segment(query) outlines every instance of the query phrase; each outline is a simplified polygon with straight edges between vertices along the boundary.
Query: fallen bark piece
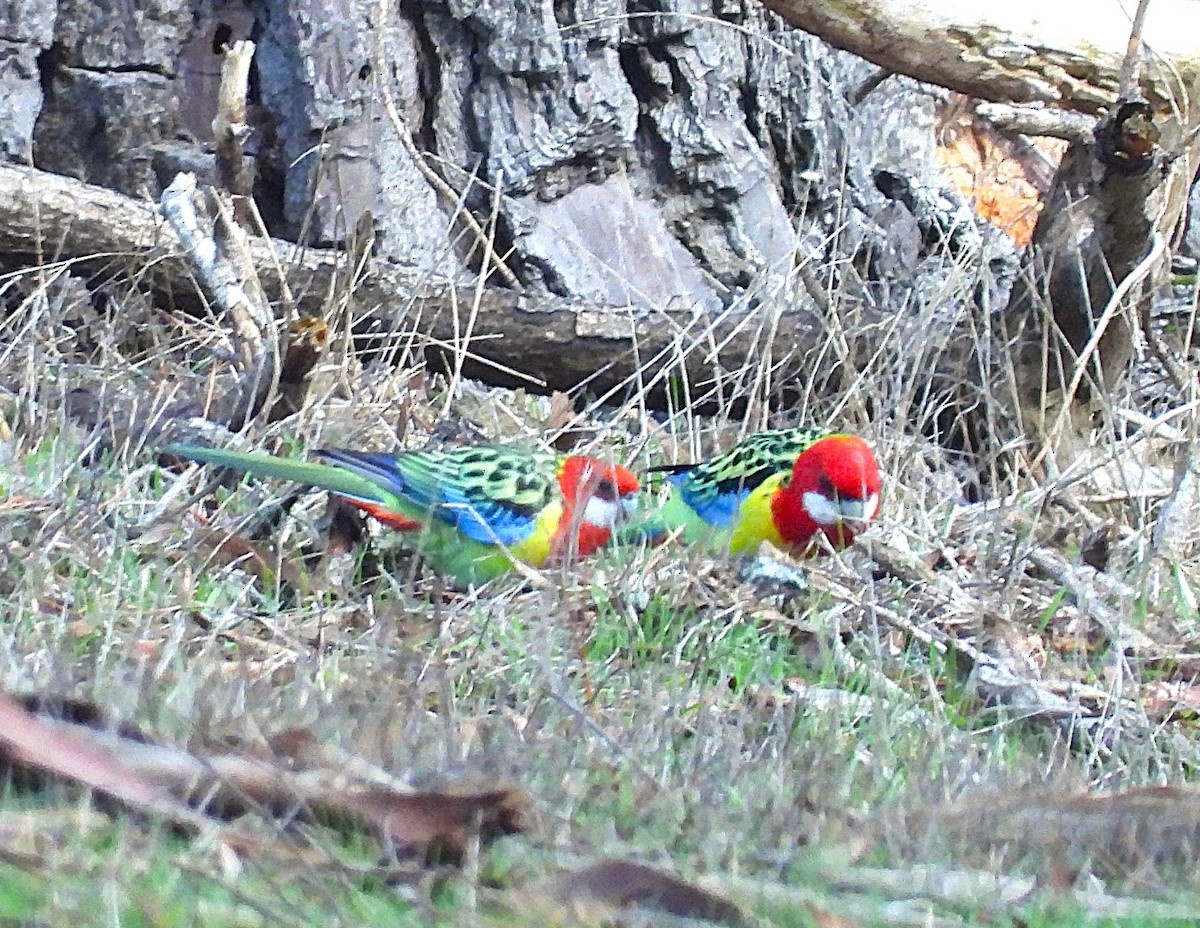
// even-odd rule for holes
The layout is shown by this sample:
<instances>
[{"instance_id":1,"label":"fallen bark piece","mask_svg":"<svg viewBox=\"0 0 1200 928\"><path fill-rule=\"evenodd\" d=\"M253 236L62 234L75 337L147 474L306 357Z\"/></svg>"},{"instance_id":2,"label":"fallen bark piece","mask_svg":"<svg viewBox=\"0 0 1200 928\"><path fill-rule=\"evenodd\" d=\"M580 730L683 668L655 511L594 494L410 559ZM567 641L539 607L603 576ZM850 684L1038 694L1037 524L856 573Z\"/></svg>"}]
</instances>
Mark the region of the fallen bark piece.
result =
<instances>
[{"instance_id":1,"label":"fallen bark piece","mask_svg":"<svg viewBox=\"0 0 1200 928\"><path fill-rule=\"evenodd\" d=\"M634 862L615 859L603 860L560 878L549 887L549 895L565 906L572 917L608 923L619 912L633 908L667 913L682 918L698 919L734 926L746 924L746 919L740 908L722 896L687 882L671 874Z\"/></svg>"},{"instance_id":2,"label":"fallen bark piece","mask_svg":"<svg viewBox=\"0 0 1200 928\"><path fill-rule=\"evenodd\" d=\"M0 693L0 764L14 771L24 769L53 778L73 782L98 792L135 810L157 812L175 821L199 825L201 818L182 806L170 790L152 776L148 776L129 763L120 748L122 744L138 744L131 739L115 736L106 743L99 737L101 733L86 724L58 721L35 714L8 694Z\"/></svg>"},{"instance_id":3,"label":"fallen bark piece","mask_svg":"<svg viewBox=\"0 0 1200 928\"><path fill-rule=\"evenodd\" d=\"M72 783L99 792L130 811L158 814L179 825L199 830L213 827L218 819L241 818L252 813L281 818L286 826L298 821L316 821L368 831L378 837L390 857L460 863L475 834L482 842L523 830L528 801L521 791L509 788L411 791L380 784L355 782L348 765L299 767L260 749L201 754L126 735L105 724L103 713L85 703L71 703L65 718L39 715L22 707L13 697L0 693L0 765L13 772L34 771L49 779ZM237 836L238 847L254 846L253 835Z\"/></svg>"}]
</instances>

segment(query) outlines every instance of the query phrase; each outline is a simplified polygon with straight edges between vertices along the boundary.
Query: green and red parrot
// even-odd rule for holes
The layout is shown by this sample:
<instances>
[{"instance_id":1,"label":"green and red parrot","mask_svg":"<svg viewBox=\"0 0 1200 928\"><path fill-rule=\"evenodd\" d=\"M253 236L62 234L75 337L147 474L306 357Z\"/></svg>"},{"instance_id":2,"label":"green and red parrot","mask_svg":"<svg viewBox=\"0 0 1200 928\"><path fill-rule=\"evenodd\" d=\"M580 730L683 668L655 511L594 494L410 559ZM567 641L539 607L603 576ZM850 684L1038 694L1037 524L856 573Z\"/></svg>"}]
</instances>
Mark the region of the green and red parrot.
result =
<instances>
[{"instance_id":1,"label":"green and red parrot","mask_svg":"<svg viewBox=\"0 0 1200 928\"><path fill-rule=\"evenodd\" d=\"M764 540L792 555L803 556L819 553L826 541L834 550L848 546L877 513L881 497L881 482L877 462L869 446L861 438L820 429L784 429L759 432L734 446L730 451L701 463L650 468L668 473L669 492L661 508L633 532L656 539L681 529L684 542L735 556L754 554Z\"/></svg>"},{"instance_id":2,"label":"green and red parrot","mask_svg":"<svg viewBox=\"0 0 1200 928\"><path fill-rule=\"evenodd\" d=\"M567 557L587 557L609 541L613 528L635 508L639 482L626 468L584 455L567 455L515 446L481 446L442 451L413 451L394 455L338 449L314 451L315 463L257 454L178 444L162 448L163 452L196 461L240 470L254 475L286 479L325 490L392 527L413 535L413 546L437 572L463 587L481 584L512 569L514 560L537 568Z\"/></svg>"}]
</instances>

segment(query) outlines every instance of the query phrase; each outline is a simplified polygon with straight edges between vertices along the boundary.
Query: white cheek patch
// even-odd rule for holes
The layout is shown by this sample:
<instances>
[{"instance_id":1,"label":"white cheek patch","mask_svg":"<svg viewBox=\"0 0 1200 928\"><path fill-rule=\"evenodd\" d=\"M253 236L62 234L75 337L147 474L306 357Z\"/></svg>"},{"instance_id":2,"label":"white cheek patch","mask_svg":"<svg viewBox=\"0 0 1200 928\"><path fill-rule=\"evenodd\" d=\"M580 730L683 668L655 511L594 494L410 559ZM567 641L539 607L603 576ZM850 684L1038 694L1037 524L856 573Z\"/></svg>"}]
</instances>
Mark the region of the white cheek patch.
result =
<instances>
[{"instance_id":1,"label":"white cheek patch","mask_svg":"<svg viewBox=\"0 0 1200 928\"><path fill-rule=\"evenodd\" d=\"M804 507L810 517L820 525L834 525L841 519L841 512L837 503L817 491L806 491L802 498Z\"/></svg>"},{"instance_id":2,"label":"white cheek patch","mask_svg":"<svg viewBox=\"0 0 1200 928\"><path fill-rule=\"evenodd\" d=\"M588 500L584 509L583 521L600 528L613 528L621 514L622 504L616 501L605 500L593 495Z\"/></svg>"}]
</instances>

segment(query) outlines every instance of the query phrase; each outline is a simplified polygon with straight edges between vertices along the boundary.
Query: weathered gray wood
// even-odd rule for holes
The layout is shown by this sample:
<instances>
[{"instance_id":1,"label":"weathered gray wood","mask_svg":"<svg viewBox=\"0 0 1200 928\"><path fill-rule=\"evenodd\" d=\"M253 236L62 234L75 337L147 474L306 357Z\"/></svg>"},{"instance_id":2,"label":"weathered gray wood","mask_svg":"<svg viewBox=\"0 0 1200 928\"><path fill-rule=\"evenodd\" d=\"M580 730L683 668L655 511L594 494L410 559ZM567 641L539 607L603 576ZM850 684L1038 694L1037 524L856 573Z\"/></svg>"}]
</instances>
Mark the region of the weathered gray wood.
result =
<instances>
[{"instance_id":1,"label":"weathered gray wood","mask_svg":"<svg viewBox=\"0 0 1200 928\"><path fill-rule=\"evenodd\" d=\"M1090 113L1111 104L1119 92L1119 73L1126 50L1134 4L1056 2L1044 0L1011 0L1002 3L964 2L958 0L763 0L764 4L791 23L883 67L976 97L1001 102L1041 101ZM1143 41L1151 51L1141 75L1141 91L1160 109L1178 100L1181 86L1191 86L1200 75L1200 5L1192 0L1153 0L1143 31Z\"/></svg>"},{"instance_id":2,"label":"weathered gray wood","mask_svg":"<svg viewBox=\"0 0 1200 928\"><path fill-rule=\"evenodd\" d=\"M872 150L887 164L931 164L932 99L896 81L855 108L841 94L842 79L863 80L870 69L781 24L754 5L666 5L661 15L629 16L617 0L557 6L551 2L394 5L373 0L272 0L258 6L257 105L249 151L257 155L259 207L273 227L317 243L345 241L368 210L375 219L375 254L398 264L376 264L355 305L372 307L383 328L403 328L409 293L421 294L422 326L444 338L460 330L446 316L471 306L480 247L450 214L466 205L486 223L495 209L497 243L521 284L504 292L492 274L474 325L478 353L556 388L571 386L603 370L594 387L619 384L635 368L631 332L653 353L675 338L685 346L716 319L718 332L749 321L721 351L730 366L747 331L759 339L777 307L797 325L783 329L788 350L802 357L826 336L794 271L798 261L820 288L830 284L828 265L857 256L858 268L875 268L901 233L877 225L870 214L885 202L871 184L870 165L845 153ZM115 8L98 15L109 39L84 42L73 25L70 54L44 75L59 92L39 125L39 163L136 194L155 196L179 168L211 176L211 159L200 150L211 138L219 60L214 45L247 36L255 21L246 3L193 0L191 30L176 34L154 22L129 34L111 29ZM80 56L114 48L119 38L148 69L117 73L77 67ZM427 166L417 165L378 101L386 88ZM837 284L850 300L867 307L865 282L852 272ZM438 170L462 201L454 204L427 183L428 167ZM167 67L147 52L175 40L178 58ZM192 149L172 136L177 128L196 136ZM79 125L101 127L98 133L70 134ZM457 309L444 295L457 286ZM114 243L91 237L99 251ZM318 280L305 293L326 293ZM333 259L308 270L321 275Z\"/></svg>"},{"instance_id":3,"label":"weathered gray wood","mask_svg":"<svg viewBox=\"0 0 1200 928\"><path fill-rule=\"evenodd\" d=\"M164 0L139 19L125 0L60 2L52 24L0 0L0 12L23 25L13 37L26 51L43 51L36 83L49 89L31 140L36 164L153 199L181 168L209 176L221 44L256 35L247 152L257 170L256 201L273 234L314 245L351 244L355 229L372 231L375 259L351 299L358 333L413 330L461 349L467 328L477 373L562 388L587 380L597 391L629 381L641 364L657 385L681 363L695 381L777 363L804 388L875 351L871 324L890 322L888 351L920 352L931 390L943 397L967 387L990 397L990 357L974 358L970 330L1037 316L1024 306L1004 316L1005 289L990 279L989 262L1015 264L1010 253L998 259L971 219L955 220L953 248L943 247L936 221L885 189L912 180L938 195L933 133L934 94L905 77L878 82L874 68L789 26L755 2L670 0L632 5L620 0L449 0L420 3L368 0ZM98 194L10 176L6 183L43 188L44 203L27 190L8 199L7 216L35 204L47 240L75 255L141 248L162 233L144 207L124 198L99 206ZM1043 73L983 27L973 36L951 37L952 58L974 41L981 58L965 61L1017 100L1049 94L1087 110L1114 98L1109 63ZM301 311L326 317L325 300L349 278L340 251L301 251L279 241ZM876 60L911 54L884 19L859 29L877 40ZM1092 309L1062 304L1051 312L1075 349ZM31 253L28 219L16 216L2 248ZM505 271L479 243L478 226L490 234ZM18 122L3 143L11 153L27 135ZM177 285L187 277L170 259L160 270ZM271 288L270 266L262 250L254 252L265 284ZM1121 246L1130 256L1145 250L1145 238ZM474 228L454 217L464 209L478 218ZM1152 91L1160 72L1146 66ZM1146 35L1158 43L1154 17Z\"/></svg>"},{"instance_id":4,"label":"weathered gray wood","mask_svg":"<svg viewBox=\"0 0 1200 928\"><path fill-rule=\"evenodd\" d=\"M28 163L32 161L32 144L34 125L42 104L42 94L36 58L51 45L56 12L54 0L0 0L0 158Z\"/></svg>"},{"instance_id":5,"label":"weathered gray wood","mask_svg":"<svg viewBox=\"0 0 1200 928\"><path fill-rule=\"evenodd\" d=\"M631 16L620 0L555 4L550 0L402 5L374 0L272 0L252 6L242 0L163 0L147 17L132 17L122 2L78 3L61 3L54 38L61 50L43 61L42 81L51 91L39 119L33 147L37 165L137 195L157 196L179 169L211 177L211 134L222 43L259 34L248 152L256 158L258 206L275 233L317 244L344 243L368 212L375 224L375 254L444 275L469 277L479 266L480 242L452 216L466 206L485 221L495 214L498 246L512 251L506 260L527 293L653 313L665 307L721 309L750 291L783 293L797 258L816 267L849 258L854 250L880 251L893 236L874 226L869 214L883 203L870 182L871 163L847 153L871 152L892 163L932 165L930 140L912 145L931 124L931 99L895 83L854 107L841 94L843 81L862 81L868 68L787 27L753 4L669 3ZM383 112L383 91L391 95L414 150ZM427 180L430 167L441 173L452 194L437 193ZM843 247L830 232L853 228Z\"/></svg>"}]
</instances>

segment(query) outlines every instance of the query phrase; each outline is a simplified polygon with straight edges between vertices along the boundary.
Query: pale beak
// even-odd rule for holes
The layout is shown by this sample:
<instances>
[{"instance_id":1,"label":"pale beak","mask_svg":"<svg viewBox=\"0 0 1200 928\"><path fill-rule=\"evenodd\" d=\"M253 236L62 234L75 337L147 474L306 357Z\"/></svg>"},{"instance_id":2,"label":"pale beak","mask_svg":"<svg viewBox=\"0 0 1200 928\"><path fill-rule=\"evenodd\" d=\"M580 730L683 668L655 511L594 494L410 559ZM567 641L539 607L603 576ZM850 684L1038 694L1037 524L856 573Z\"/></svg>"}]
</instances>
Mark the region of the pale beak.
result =
<instances>
[{"instance_id":1,"label":"pale beak","mask_svg":"<svg viewBox=\"0 0 1200 928\"><path fill-rule=\"evenodd\" d=\"M878 509L879 499L878 494L872 494L865 499L858 500L854 499L838 500L837 505L840 520L850 522L865 524L873 519Z\"/></svg>"},{"instance_id":2,"label":"pale beak","mask_svg":"<svg viewBox=\"0 0 1200 928\"><path fill-rule=\"evenodd\" d=\"M636 491L621 496L619 500L620 506L619 515L619 519L623 521L627 521L636 513L639 503L639 495Z\"/></svg>"},{"instance_id":3,"label":"pale beak","mask_svg":"<svg viewBox=\"0 0 1200 928\"><path fill-rule=\"evenodd\" d=\"M879 498L877 494L872 494L864 499L833 499L814 491L807 491L803 497L804 505L811 518L820 525L831 526L841 523L849 523L857 532L873 519L879 506Z\"/></svg>"}]
</instances>

